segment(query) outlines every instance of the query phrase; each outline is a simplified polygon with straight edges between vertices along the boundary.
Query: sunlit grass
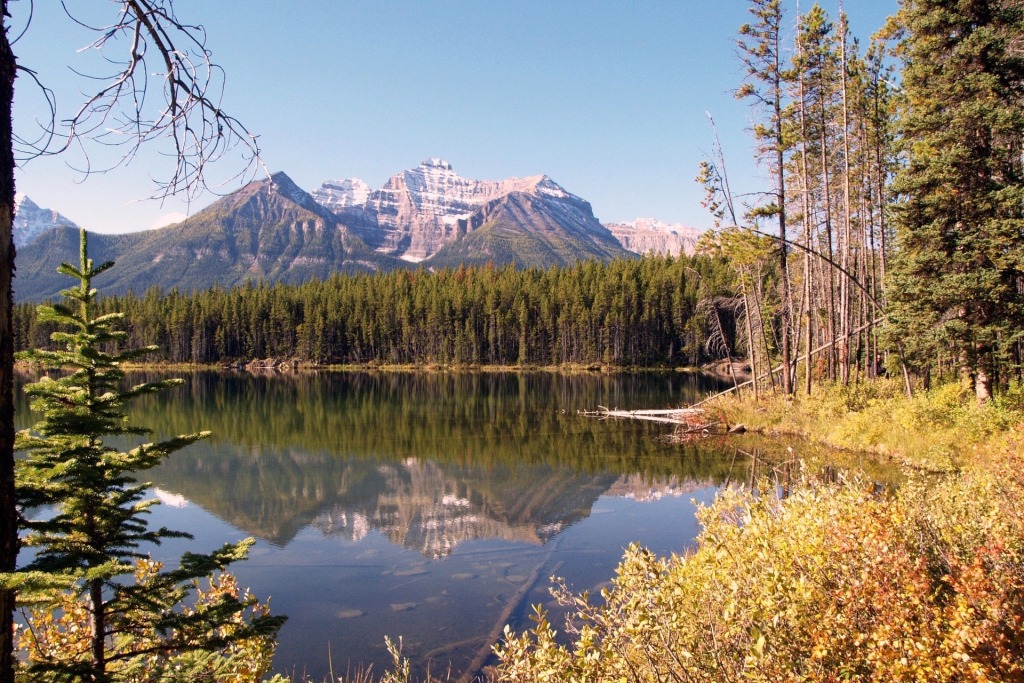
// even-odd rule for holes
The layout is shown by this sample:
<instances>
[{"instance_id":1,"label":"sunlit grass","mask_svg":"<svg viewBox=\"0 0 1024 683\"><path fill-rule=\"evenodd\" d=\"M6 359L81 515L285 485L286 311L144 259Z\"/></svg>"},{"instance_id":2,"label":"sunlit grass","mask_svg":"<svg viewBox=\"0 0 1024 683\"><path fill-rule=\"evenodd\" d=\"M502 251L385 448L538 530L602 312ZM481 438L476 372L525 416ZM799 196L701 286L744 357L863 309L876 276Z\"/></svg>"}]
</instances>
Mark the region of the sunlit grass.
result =
<instances>
[{"instance_id":1,"label":"sunlit grass","mask_svg":"<svg viewBox=\"0 0 1024 683\"><path fill-rule=\"evenodd\" d=\"M879 380L843 386L830 384L816 386L810 396L799 394L790 399L770 395L755 402L748 397L723 396L707 405L730 424L743 424L749 429L770 433L796 434L834 447L890 455L913 467L939 471L957 470L970 463L991 439L1024 421L1020 387L1016 386L992 402L979 406L971 392L953 383L918 392L910 400L904 395L901 383L895 380Z\"/></svg>"}]
</instances>

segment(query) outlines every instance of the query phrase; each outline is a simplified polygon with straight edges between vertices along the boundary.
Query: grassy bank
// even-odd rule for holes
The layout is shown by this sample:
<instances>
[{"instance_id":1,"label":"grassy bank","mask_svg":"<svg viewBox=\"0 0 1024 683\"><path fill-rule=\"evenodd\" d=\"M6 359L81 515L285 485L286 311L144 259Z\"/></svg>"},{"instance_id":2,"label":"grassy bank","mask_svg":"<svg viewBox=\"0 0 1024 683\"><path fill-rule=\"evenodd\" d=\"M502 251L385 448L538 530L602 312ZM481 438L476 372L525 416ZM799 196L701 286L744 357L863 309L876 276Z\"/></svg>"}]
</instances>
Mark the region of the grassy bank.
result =
<instances>
[{"instance_id":1,"label":"grassy bank","mask_svg":"<svg viewBox=\"0 0 1024 683\"><path fill-rule=\"evenodd\" d=\"M502 681L606 681L836 681L1024 681L1024 421L1019 390L983 407L955 386L943 386L908 400L893 383L880 382L867 385L821 388L812 397L754 403L737 399L718 400L711 406L730 422L769 432L797 433L838 446L885 453L907 464L909 481L897 491L880 494L855 478L835 487L808 482L786 501L731 489L699 514L704 527L693 553L659 559L641 548L630 548L600 600L560 591L560 599L575 612L572 624L549 624L541 613L533 631L508 635L500 648Z\"/></svg>"},{"instance_id":2,"label":"grassy bank","mask_svg":"<svg viewBox=\"0 0 1024 683\"><path fill-rule=\"evenodd\" d=\"M749 429L769 434L794 434L837 448L871 452L896 458L908 467L939 471L955 471L984 458L991 448L998 448L999 439L1024 422L1024 391L1019 386L984 405L977 405L972 392L954 384L943 385L926 392L919 392L910 400L904 395L901 382L894 380L879 380L845 387L834 385L817 387L811 396L799 395L791 399L772 397L756 402L731 396L719 397L705 406L730 424L743 424Z\"/></svg>"}]
</instances>

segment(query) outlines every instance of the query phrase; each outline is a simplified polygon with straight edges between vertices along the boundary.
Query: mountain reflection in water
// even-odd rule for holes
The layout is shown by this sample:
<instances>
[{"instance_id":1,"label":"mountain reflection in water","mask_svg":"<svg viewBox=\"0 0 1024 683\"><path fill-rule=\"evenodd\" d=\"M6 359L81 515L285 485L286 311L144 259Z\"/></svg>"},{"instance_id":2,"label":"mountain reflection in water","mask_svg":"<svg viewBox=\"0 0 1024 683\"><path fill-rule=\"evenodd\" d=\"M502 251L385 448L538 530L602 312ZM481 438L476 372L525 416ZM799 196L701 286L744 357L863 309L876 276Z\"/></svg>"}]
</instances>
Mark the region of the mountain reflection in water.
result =
<instances>
[{"instance_id":1,"label":"mountain reflection in water","mask_svg":"<svg viewBox=\"0 0 1024 683\"><path fill-rule=\"evenodd\" d=\"M379 673L388 663L383 636L403 636L404 653L420 666L430 664L435 672L480 667L505 622L525 628L531 603L549 603L548 576L561 575L579 590L596 588L611 578L624 547L635 540L660 553L684 550L697 532L692 499L709 503L719 485L737 474L737 457L702 444L669 444L665 425L584 417L577 412L602 406L628 408L676 407L718 387L701 376L677 373L623 375L530 373L351 373L263 375L203 372L186 375L186 387L139 401L132 409L134 420L164 436L205 429L214 434L145 474L165 504L154 509L152 523L193 532L195 541L170 543L152 552L161 559L174 559L187 548L205 550L249 534L259 539L248 560L232 569L257 597L272 596L273 612L289 615L275 662L277 670L321 680L328 674L328 651L337 669L368 663ZM27 405L19 405L19 419L27 421ZM131 381L151 378L140 372Z\"/></svg>"},{"instance_id":2,"label":"mountain reflection in water","mask_svg":"<svg viewBox=\"0 0 1024 683\"><path fill-rule=\"evenodd\" d=\"M659 489L674 490L689 482L722 479L729 464L695 449L689 457L665 459L666 446L655 438L667 430L637 422L616 424L577 415L578 410L629 400L638 405L679 405L715 385L696 375L625 375L354 373L249 376L200 373L190 376L187 390L150 398L140 406L139 421L168 436L200 428L212 430L213 437L177 455L148 477L161 489L183 495L246 532L277 545L285 545L307 525L355 541L372 529L381 530L395 543L434 557L444 556L461 540L492 538L539 544L586 515L596 499L611 489L642 488L657 479Z\"/></svg>"}]
</instances>

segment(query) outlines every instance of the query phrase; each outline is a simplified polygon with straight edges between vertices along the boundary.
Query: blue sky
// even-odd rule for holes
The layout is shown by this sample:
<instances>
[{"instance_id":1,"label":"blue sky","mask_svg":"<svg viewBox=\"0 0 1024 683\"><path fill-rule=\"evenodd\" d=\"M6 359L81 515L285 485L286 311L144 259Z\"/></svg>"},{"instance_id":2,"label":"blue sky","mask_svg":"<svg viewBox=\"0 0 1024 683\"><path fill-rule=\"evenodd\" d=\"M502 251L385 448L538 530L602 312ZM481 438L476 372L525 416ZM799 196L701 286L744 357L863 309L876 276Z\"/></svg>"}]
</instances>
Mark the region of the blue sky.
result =
<instances>
[{"instance_id":1,"label":"blue sky","mask_svg":"<svg viewBox=\"0 0 1024 683\"><path fill-rule=\"evenodd\" d=\"M627 221L641 216L705 227L711 223L700 203L702 189L693 181L699 162L711 152L713 135L705 112L714 115L736 191L753 192L767 187L752 159L751 110L731 95L743 79L734 44L737 28L749 18L745 0L586 0L440 0L436 1L249 0L177 0L178 18L205 26L214 59L227 73L224 107L257 134L270 172L284 171L308 191L329 179L358 177L378 188L391 175L431 157L443 157L463 176L487 180L546 173L566 189L589 200L602 222ZM68 165L80 163L80 155L32 160L17 172L18 191L94 231L121 232L154 227L170 217L198 211L217 197L208 194L191 203L142 201L154 191L149 176L167 168L160 149L152 147L127 167L85 179ZM60 114L67 117L90 82L73 76L69 64L96 74L96 63L80 50L93 39L63 16L57 2L37 0L32 24L14 48L19 60L57 93ZM897 8L897 0L846 0L852 32L864 42ZM43 114L34 85L23 75L16 84L15 125L25 135ZM76 0L72 4L102 21L117 7L107 0ZM23 26L29 0L12 2L14 34ZM820 3L835 19L838 0ZM785 4L791 21L799 6L792 0ZM91 147L94 160L101 161L104 150ZM238 167L225 159L222 173Z\"/></svg>"}]
</instances>

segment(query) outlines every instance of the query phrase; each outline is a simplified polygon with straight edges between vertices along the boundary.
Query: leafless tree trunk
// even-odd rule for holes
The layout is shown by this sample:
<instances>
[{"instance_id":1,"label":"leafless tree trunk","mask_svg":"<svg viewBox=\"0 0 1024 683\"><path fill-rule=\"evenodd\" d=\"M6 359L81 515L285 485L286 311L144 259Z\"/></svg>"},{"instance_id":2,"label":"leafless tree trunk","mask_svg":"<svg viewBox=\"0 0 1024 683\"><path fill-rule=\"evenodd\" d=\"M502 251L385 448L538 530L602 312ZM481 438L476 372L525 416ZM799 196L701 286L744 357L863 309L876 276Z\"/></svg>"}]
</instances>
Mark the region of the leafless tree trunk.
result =
<instances>
[{"instance_id":1,"label":"leafless tree trunk","mask_svg":"<svg viewBox=\"0 0 1024 683\"><path fill-rule=\"evenodd\" d=\"M803 216L802 220L804 237L804 277L803 290L805 321L805 367L804 390L807 395L811 395L813 370L811 349L813 344L813 275L811 253L813 249L811 211L809 180L809 172L807 162L807 142L806 99L804 74L802 70L798 72L798 119L800 131L800 156L799 173L801 181L801 201ZM801 49L799 40L796 49Z\"/></svg>"},{"instance_id":2,"label":"leafless tree trunk","mask_svg":"<svg viewBox=\"0 0 1024 683\"><path fill-rule=\"evenodd\" d=\"M18 551L18 522L14 482L14 402L13 391L14 347L13 312L13 278L15 267L15 250L13 239L14 200L15 194L12 113L14 83L16 75L16 60L10 45L6 24L0 42L0 572L9 573L15 571ZM0 592L0 683L14 683L13 635L13 616L16 598L14 588L2 588ZM0 0L0 17L7 16L7 0Z\"/></svg>"},{"instance_id":3,"label":"leafless tree trunk","mask_svg":"<svg viewBox=\"0 0 1024 683\"><path fill-rule=\"evenodd\" d=\"M753 395L755 402L759 399L758 374L758 368L756 352L756 345L751 318L753 312L750 307L746 274L744 269L740 270L741 289L748 349L748 357L751 368L751 372L754 379L752 386L753 388Z\"/></svg>"},{"instance_id":4,"label":"leafless tree trunk","mask_svg":"<svg viewBox=\"0 0 1024 683\"><path fill-rule=\"evenodd\" d=\"M846 38L847 34L846 15L840 10L839 32L840 48L840 60L839 64L841 93L843 162L843 204L842 265L846 271L850 272L852 233L851 217L852 209L850 183L851 177L850 148L849 139L850 135L848 89L848 68ZM839 359L840 367L840 381L846 385L850 379L850 342L848 333L851 326L851 293L848 278L844 277L840 279L840 335L845 341L841 346Z\"/></svg>"}]
</instances>

